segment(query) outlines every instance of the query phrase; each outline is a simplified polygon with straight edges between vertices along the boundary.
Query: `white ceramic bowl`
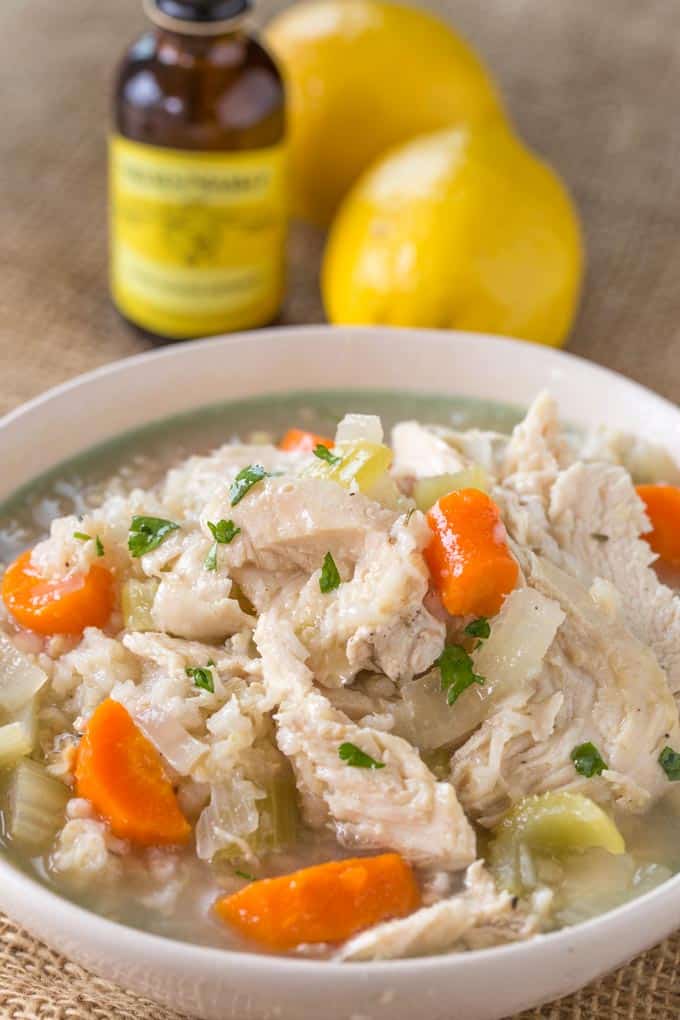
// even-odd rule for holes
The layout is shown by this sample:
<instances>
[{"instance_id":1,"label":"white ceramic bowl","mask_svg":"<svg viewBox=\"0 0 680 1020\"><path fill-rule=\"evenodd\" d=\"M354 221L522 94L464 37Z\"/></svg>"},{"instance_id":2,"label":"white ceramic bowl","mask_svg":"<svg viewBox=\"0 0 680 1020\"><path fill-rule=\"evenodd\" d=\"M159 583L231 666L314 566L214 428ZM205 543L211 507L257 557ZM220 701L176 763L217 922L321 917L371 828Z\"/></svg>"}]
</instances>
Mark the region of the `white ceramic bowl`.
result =
<instances>
[{"instance_id":1,"label":"white ceramic bowl","mask_svg":"<svg viewBox=\"0 0 680 1020\"><path fill-rule=\"evenodd\" d=\"M271 330L166 348L104 367L45 394L0 421L0 499L58 462L132 427L210 403L285 391L361 388L472 396L524 405L544 386L556 394L566 419L585 425L601 422L665 442L680 460L680 412L674 406L624 378L569 355L549 349L497 338L442 332L312 327L301 329ZM340 964L268 958L188 945L129 929L87 912L50 892L0 858L0 908L57 949L102 976L171 1007L210 1020L384 1020L493 1020L571 992L670 934L680 918L680 875L634 902L587 923L517 945L452 956L369 964Z\"/></svg>"}]
</instances>

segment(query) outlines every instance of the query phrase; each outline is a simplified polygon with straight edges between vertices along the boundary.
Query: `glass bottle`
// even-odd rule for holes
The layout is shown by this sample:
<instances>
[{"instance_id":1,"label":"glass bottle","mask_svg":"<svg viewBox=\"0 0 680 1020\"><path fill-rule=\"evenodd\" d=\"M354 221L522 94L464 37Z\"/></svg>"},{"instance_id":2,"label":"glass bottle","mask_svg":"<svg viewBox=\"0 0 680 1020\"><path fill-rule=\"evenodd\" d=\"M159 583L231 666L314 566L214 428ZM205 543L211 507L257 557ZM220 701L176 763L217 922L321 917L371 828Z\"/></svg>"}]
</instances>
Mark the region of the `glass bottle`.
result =
<instances>
[{"instance_id":1,"label":"glass bottle","mask_svg":"<svg viewBox=\"0 0 680 1020\"><path fill-rule=\"evenodd\" d=\"M111 292L115 304L125 318L146 332L163 339L184 339L265 325L275 319L283 298L287 205L285 161L285 97L281 76L270 55L246 28L249 0L145 0L145 8L153 28L130 47L120 65L115 86L114 127L110 142L110 198Z\"/></svg>"}]
</instances>

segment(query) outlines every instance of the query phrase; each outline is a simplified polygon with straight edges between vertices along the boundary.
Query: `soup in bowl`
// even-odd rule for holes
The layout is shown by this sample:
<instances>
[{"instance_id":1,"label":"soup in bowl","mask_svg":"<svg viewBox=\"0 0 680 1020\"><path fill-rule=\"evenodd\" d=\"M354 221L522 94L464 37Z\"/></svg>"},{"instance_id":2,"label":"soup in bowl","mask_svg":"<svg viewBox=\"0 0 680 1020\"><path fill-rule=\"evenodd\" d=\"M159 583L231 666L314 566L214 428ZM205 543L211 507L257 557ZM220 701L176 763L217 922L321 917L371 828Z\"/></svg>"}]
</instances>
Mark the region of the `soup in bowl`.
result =
<instances>
[{"instance_id":1,"label":"soup in bowl","mask_svg":"<svg viewBox=\"0 0 680 1020\"><path fill-rule=\"evenodd\" d=\"M680 602L676 587L680 471L664 444L610 427L566 427L550 389L538 392L526 410L480 398L339 389L233 402L137 431L61 466L5 502L0 519L0 688L4 839L8 855L58 893L107 918L190 944L344 965L454 954L524 943L623 905L667 881L678 868L676 780L680 778Z\"/></svg>"}]
</instances>

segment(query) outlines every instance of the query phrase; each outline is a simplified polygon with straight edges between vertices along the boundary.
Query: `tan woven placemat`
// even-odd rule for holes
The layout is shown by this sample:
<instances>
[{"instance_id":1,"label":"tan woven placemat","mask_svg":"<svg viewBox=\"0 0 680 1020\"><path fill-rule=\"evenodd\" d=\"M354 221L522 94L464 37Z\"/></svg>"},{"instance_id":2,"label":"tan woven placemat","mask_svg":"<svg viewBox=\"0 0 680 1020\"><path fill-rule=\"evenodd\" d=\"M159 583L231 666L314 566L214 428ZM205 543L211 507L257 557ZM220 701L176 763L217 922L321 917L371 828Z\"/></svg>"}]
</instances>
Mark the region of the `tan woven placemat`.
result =
<instances>
[{"instance_id":1,"label":"tan woven placemat","mask_svg":"<svg viewBox=\"0 0 680 1020\"><path fill-rule=\"evenodd\" d=\"M429 5L448 14L486 56L505 90L512 113L526 138L559 168L576 195L584 216L589 252L589 278L582 311L570 347L576 352L624 372L677 401L680 395L680 4L674 0L435 0ZM123 46L141 24L138 0L0 0L0 83L3 111L0 135L0 412L86 368L144 349L145 344L123 325L107 303L105 229L105 131L110 71ZM0 1016L19 1020L178 1020L177 1016L116 989L60 958L6 920L0 922ZM522 1015L525 1020L677 1020L680 1016L680 934L601 982L553 1006ZM321 237L298 227L291 244L292 279L284 322L313 322L322 319L317 282ZM260 18L285 4L261 0Z\"/></svg>"}]
</instances>

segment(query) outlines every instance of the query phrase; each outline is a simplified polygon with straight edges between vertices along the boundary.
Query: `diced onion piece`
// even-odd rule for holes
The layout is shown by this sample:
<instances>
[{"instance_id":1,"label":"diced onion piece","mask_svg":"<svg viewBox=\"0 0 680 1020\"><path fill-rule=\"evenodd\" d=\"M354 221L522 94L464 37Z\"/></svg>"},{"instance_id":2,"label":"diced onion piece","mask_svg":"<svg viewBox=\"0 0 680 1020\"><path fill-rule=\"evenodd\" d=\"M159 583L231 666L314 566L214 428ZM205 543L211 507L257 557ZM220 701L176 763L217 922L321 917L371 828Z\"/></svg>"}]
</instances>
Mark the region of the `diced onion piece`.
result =
<instances>
[{"instance_id":1,"label":"diced onion piece","mask_svg":"<svg viewBox=\"0 0 680 1020\"><path fill-rule=\"evenodd\" d=\"M424 752L431 752L443 746L453 743L460 734L460 725L458 719L458 703L451 708L447 703L446 697L441 688L441 678L438 670L433 670L425 675L404 683L401 687L402 697L410 719L408 739Z\"/></svg>"},{"instance_id":2,"label":"diced onion piece","mask_svg":"<svg viewBox=\"0 0 680 1020\"><path fill-rule=\"evenodd\" d=\"M486 719L492 705L503 695L522 688L536 675L564 617L564 613L556 602L531 589L523 588L514 590L506 599L500 613L492 619L490 636L473 654L474 673L485 678L483 684L473 684L460 695L453 706L449 706L441 689L441 679L438 669L402 685L402 697L410 718L409 739L425 752L447 745L457 746Z\"/></svg>"},{"instance_id":3,"label":"diced onion piece","mask_svg":"<svg viewBox=\"0 0 680 1020\"><path fill-rule=\"evenodd\" d=\"M35 700L32 700L20 710L13 719L0 727L0 768L6 768L14 765L22 758L31 754L35 746L37 734L37 721Z\"/></svg>"},{"instance_id":4,"label":"diced onion piece","mask_svg":"<svg viewBox=\"0 0 680 1020\"><path fill-rule=\"evenodd\" d=\"M121 594L121 605L125 628L131 631L151 631L156 629L152 614L152 607L159 584L158 580L152 579L142 581L131 579L123 584Z\"/></svg>"},{"instance_id":5,"label":"diced onion piece","mask_svg":"<svg viewBox=\"0 0 680 1020\"><path fill-rule=\"evenodd\" d=\"M413 497L417 506L421 511L426 512L441 498L451 492L469 488L479 489L484 492L488 492L489 482L487 474L481 466L475 465L455 473L421 478L415 480L413 488Z\"/></svg>"},{"instance_id":6,"label":"diced onion piece","mask_svg":"<svg viewBox=\"0 0 680 1020\"><path fill-rule=\"evenodd\" d=\"M581 794L565 792L550 792L545 794L523 798L496 828L489 852L490 865L500 885L517 895L525 890L527 879L522 877L526 871L522 866L522 856L534 852L557 856L598 847L614 855L625 854L625 842L613 820L591 799Z\"/></svg>"},{"instance_id":7,"label":"diced onion piece","mask_svg":"<svg viewBox=\"0 0 680 1020\"><path fill-rule=\"evenodd\" d=\"M131 704L125 706L145 735L171 767L181 775L188 775L199 759L208 749L206 745L193 737L179 721L168 714L161 706L140 706Z\"/></svg>"},{"instance_id":8,"label":"diced onion piece","mask_svg":"<svg viewBox=\"0 0 680 1020\"><path fill-rule=\"evenodd\" d=\"M0 709L11 716L28 703L43 686L47 679L45 672L37 666L24 654L16 649L10 640L0 634Z\"/></svg>"},{"instance_id":9,"label":"diced onion piece","mask_svg":"<svg viewBox=\"0 0 680 1020\"><path fill-rule=\"evenodd\" d=\"M200 860L212 861L217 855L232 860L241 858L250 859L253 855L250 839L257 830L259 823L258 802L266 796L255 784L239 776L234 776L228 783L212 786L210 803L202 812L196 825L196 853Z\"/></svg>"},{"instance_id":10,"label":"diced onion piece","mask_svg":"<svg viewBox=\"0 0 680 1020\"><path fill-rule=\"evenodd\" d=\"M11 777L7 793L7 809L5 813L6 833L12 844L34 853L47 849L65 820L65 808L71 794L66 786L48 774L42 765L29 759L23 759L16 767Z\"/></svg>"},{"instance_id":11,"label":"diced onion piece","mask_svg":"<svg viewBox=\"0 0 680 1020\"><path fill-rule=\"evenodd\" d=\"M362 441L376 445L383 444L384 432L380 418L374 415L356 414L346 414L339 424L336 431L335 444Z\"/></svg>"},{"instance_id":12,"label":"diced onion piece","mask_svg":"<svg viewBox=\"0 0 680 1020\"><path fill-rule=\"evenodd\" d=\"M493 703L506 694L521 689L538 674L545 656L565 616L558 603L529 588L514 590L506 599L500 613L491 622L491 635L473 655L474 672L485 678L484 684L473 684L462 694L453 707L457 722L453 739L457 741L471 732L486 718Z\"/></svg>"}]
</instances>

